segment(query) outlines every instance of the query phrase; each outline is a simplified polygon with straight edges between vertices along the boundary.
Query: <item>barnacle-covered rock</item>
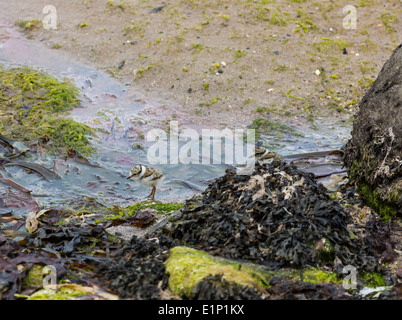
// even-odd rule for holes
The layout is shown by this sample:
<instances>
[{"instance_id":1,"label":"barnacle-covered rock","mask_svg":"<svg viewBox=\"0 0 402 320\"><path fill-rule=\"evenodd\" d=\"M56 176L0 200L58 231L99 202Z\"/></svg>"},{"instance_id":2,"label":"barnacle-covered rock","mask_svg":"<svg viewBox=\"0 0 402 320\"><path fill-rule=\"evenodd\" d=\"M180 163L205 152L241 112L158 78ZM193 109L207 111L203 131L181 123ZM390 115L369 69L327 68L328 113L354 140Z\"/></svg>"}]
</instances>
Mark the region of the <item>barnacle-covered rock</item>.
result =
<instances>
[{"instance_id":1,"label":"barnacle-covered rock","mask_svg":"<svg viewBox=\"0 0 402 320\"><path fill-rule=\"evenodd\" d=\"M391 57L384 65L376 80L359 103L359 111L353 126L352 136L345 148L344 161L349 170L349 175L351 179L356 181L359 190L367 200L370 206L386 218L402 214L402 45L398 45Z\"/></svg>"}]
</instances>

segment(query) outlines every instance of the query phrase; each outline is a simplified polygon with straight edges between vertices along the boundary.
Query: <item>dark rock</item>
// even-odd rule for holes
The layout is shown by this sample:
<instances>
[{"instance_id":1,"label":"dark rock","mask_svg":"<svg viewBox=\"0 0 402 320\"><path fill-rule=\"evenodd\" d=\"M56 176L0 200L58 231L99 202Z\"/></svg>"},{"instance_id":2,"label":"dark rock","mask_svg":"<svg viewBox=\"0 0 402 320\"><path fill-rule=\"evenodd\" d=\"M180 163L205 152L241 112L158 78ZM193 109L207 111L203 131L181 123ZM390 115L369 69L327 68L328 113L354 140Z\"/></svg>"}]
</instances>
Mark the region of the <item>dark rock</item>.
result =
<instances>
[{"instance_id":1,"label":"dark rock","mask_svg":"<svg viewBox=\"0 0 402 320\"><path fill-rule=\"evenodd\" d=\"M151 13L157 13L161 11L165 6L166 8L166 5L158 7L152 9Z\"/></svg>"},{"instance_id":2,"label":"dark rock","mask_svg":"<svg viewBox=\"0 0 402 320\"><path fill-rule=\"evenodd\" d=\"M368 202L370 206L386 218L402 214L402 44L396 48L391 57L384 65L376 80L359 103L359 111L353 126L352 137L345 147L344 161L348 169L350 179L356 181L359 190Z\"/></svg>"},{"instance_id":3,"label":"dark rock","mask_svg":"<svg viewBox=\"0 0 402 320\"><path fill-rule=\"evenodd\" d=\"M117 67L120 71L121 70L125 63L125 60L122 60Z\"/></svg>"}]
</instances>

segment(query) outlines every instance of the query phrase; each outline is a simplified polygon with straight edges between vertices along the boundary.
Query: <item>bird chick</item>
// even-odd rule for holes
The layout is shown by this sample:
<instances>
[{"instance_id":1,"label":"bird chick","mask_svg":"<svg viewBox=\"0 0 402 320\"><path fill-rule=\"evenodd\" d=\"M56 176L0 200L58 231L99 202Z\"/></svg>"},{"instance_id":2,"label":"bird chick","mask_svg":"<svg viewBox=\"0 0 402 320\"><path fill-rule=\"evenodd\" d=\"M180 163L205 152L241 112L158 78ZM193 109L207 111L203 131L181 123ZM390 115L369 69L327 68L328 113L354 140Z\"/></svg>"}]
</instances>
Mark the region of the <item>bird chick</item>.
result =
<instances>
[{"instance_id":1,"label":"bird chick","mask_svg":"<svg viewBox=\"0 0 402 320\"><path fill-rule=\"evenodd\" d=\"M129 175L127 179L131 179L143 185L148 187L152 187L151 193L145 198L151 198L149 199L154 200L156 189L157 184L163 180L164 178L162 171L154 168L143 165L137 165L131 169Z\"/></svg>"}]
</instances>

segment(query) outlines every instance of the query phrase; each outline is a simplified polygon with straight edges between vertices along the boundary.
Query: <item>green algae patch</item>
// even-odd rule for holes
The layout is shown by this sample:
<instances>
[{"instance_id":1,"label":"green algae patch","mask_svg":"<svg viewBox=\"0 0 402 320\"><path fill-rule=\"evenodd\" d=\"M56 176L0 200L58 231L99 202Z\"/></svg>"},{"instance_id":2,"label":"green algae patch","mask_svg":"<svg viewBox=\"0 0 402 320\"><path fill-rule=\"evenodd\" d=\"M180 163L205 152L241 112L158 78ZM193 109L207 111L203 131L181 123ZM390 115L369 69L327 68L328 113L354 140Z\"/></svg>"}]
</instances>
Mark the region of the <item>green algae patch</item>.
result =
<instances>
[{"instance_id":1,"label":"green algae patch","mask_svg":"<svg viewBox=\"0 0 402 320\"><path fill-rule=\"evenodd\" d=\"M79 91L69 79L60 80L43 72L27 67L22 67L7 69L0 66L0 132L7 137L31 145L36 144L53 154L66 154L73 151L84 157L92 155L95 151L87 137L94 135L94 129L65 117L74 108L80 106Z\"/></svg>"},{"instance_id":2,"label":"green algae patch","mask_svg":"<svg viewBox=\"0 0 402 320\"><path fill-rule=\"evenodd\" d=\"M43 266L37 265L38 266L33 266L28 272L27 276L24 278L23 287L26 288L39 288L43 286L43 276L44 278L43 271Z\"/></svg>"},{"instance_id":3,"label":"green algae patch","mask_svg":"<svg viewBox=\"0 0 402 320\"><path fill-rule=\"evenodd\" d=\"M333 283L342 284L343 279L338 279L338 278L335 272L328 271L324 271L318 268L315 268L311 267L303 270L303 280L304 282L315 283Z\"/></svg>"},{"instance_id":4,"label":"green algae patch","mask_svg":"<svg viewBox=\"0 0 402 320\"><path fill-rule=\"evenodd\" d=\"M27 300L74 300L78 298L80 296L87 295L90 293L83 291L82 291L75 289L66 287L62 287L62 288L58 290L48 289L42 289L36 292L27 298Z\"/></svg>"},{"instance_id":5,"label":"green algae patch","mask_svg":"<svg viewBox=\"0 0 402 320\"><path fill-rule=\"evenodd\" d=\"M255 288L259 291L263 291L270 288L269 283L273 277L284 278L293 281L302 281L312 283L334 283L341 284L343 279L338 279L335 272L324 271L318 268L311 267L302 270L290 269L284 269L272 271L266 270L257 265L250 263L245 263L212 256L205 252L186 247L179 247L172 248L168 258L165 264L167 274L169 274L169 289L175 294L186 296L190 296L196 285L209 275L223 275L223 279L229 282L234 282L240 285L244 285Z\"/></svg>"},{"instance_id":6,"label":"green algae patch","mask_svg":"<svg viewBox=\"0 0 402 320\"><path fill-rule=\"evenodd\" d=\"M136 203L125 208L128 216L132 216L133 215L141 210L148 208L156 210L158 214L164 215L168 215L172 213L174 211L181 209L184 205L181 203L165 203L153 202L149 203L145 202L146 203Z\"/></svg>"},{"instance_id":7,"label":"green algae patch","mask_svg":"<svg viewBox=\"0 0 402 320\"><path fill-rule=\"evenodd\" d=\"M364 174L362 177L363 167L357 160L353 160L353 162L349 170L349 179L356 180L357 189L367 201L369 206L377 212L378 212L383 220L387 221L391 218L397 216L398 211L393 205L394 203L397 204L401 195L400 186L398 192L398 186L396 186L394 191L391 195L389 202L384 201L381 197L379 193L374 190L365 180L365 177L370 175L370 171L368 169L370 160L368 156L364 156L362 161L368 162L364 169Z\"/></svg>"},{"instance_id":8,"label":"green algae patch","mask_svg":"<svg viewBox=\"0 0 402 320\"><path fill-rule=\"evenodd\" d=\"M374 287L381 287L386 285L385 281L383 277L380 273L365 273L357 278L360 278L358 279L364 282L365 286L376 288Z\"/></svg>"},{"instance_id":9,"label":"green algae patch","mask_svg":"<svg viewBox=\"0 0 402 320\"><path fill-rule=\"evenodd\" d=\"M135 215L142 210L147 209L152 209L156 210L156 213L160 215L169 215L173 212L182 208L185 205L181 203L167 203L155 202L152 201L148 202L141 202L122 208L116 207L112 208L112 213L107 214L101 219L94 221L97 223L102 223L106 222L110 220L127 218Z\"/></svg>"},{"instance_id":10,"label":"green algae patch","mask_svg":"<svg viewBox=\"0 0 402 320\"><path fill-rule=\"evenodd\" d=\"M169 275L169 289L174 293L189 296L196 284L203 280L206 276L223 274L223 279L230 282L235 282L241 285L246 285L252 287L259 287L261 288L268 287L269 279L269 274L264 274L264 271L257 268L251 268L248 264L244 264L220 258L214 257L205 252L186 247L176 247L171 250L169 257L166 262L166 271Z\"/></svg>"},{"instance_id":11,"label":"green algae patch","mask_svg":"<svg viewBox=\"0 0 402 320\"><path fill-rule=\"evenodd\" d=\"M299 132L286 125L279 122L272 121L262 118L256 118L248 127L248 129L255 129L255 137L257 141L262 134L267 136L281 138L285 135L304 136Z\"/></svg>"},{"instance_id":12,"label":"green algae patch","mask_svg":"<svg viewBox=\"0 0 402 320\"><path fill-rule=\"evenodd\" d=\"M334 51L343 52L340 50L342 50L353 45L353 43L344 41L343 39L331 39L327 37L322 37L320 42L313 43L313 47L316 48L317 51L321 53L326 54L330 52L336 52Z\"/></svg>"},{"instance_id":13,"label":"green algae patch","mask_svg":"<svg viewBox=\"0 0 402 320\"><path fill-rule=\"evenodd\" d=\"M357 189L363 196L367 201L370 207L380 214L381 218L386 221L393 217L397 216L397 209L393 207L389 204L382 200L379 194L371 187L366 183L360 180L357 185L358 187Z\"/></svg>"},{"instance_id":14,"label":"green algae patch","mask_svg":"<svg viewBox=\"0 0 402 320\"><path fill-rule=\"evenodd\" d=\"M20 31L29 31L41 28L43 24L40 20L36 19L31 19L33 20L18 20L15 22L15 26L16 25L19 27Z\"/></svg>"}]
</instances>

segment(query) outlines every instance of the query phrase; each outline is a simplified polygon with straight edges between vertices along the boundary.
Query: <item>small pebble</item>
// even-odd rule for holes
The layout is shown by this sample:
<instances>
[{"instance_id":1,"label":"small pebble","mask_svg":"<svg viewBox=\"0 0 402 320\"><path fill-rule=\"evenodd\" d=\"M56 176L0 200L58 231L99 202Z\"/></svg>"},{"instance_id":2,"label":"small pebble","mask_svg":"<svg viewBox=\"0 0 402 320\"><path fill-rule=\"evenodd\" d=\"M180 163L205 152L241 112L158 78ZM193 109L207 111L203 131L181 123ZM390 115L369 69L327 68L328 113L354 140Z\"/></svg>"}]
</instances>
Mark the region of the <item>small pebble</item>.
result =
<instances>
[{"instance_id":1,"label":"small pebble","mask_svg":"<svg viewBox=\"0 0 402 320\"><path fill-rule=\"evenodd\" d=\"M192 93L192 88L190 88L186 91L188 91L188 93Z\"/></svg>"}]
</instances>

